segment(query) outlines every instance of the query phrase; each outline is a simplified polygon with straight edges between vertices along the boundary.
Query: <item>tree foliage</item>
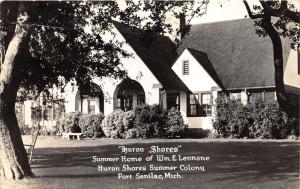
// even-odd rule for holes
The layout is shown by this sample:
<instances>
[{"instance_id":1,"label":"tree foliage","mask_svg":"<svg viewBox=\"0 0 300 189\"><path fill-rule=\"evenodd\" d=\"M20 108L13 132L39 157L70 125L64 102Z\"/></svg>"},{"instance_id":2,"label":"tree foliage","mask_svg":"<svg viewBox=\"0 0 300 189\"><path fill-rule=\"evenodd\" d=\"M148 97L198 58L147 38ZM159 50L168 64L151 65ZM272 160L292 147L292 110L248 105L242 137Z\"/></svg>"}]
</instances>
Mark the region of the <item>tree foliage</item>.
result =
<instances>
[{"instance_id":1,"label":"tree foliage","mask_svg":"<svg viewBox=\"0 0 300 189\"><path fill-rule=\"evenodd\" d=\"M287 37L291 39L291 48L299 50L299 33L300 15L299 10L296 9L293 3L289 3L287 0L275 1L271 1L259 0L259 5L253 5L253 11L251 10L247 0L243 0L244 3L247 10L248 14L251 19L255 19L256 31L259 36L269 36L271 40L273 47L273 53L275 76L276 94L278 102L282 110L291 114L293 113L291 111L295 105L289 101L288 97L285 91L284 74L284 70L283 53L282 44L280 36Z\"/></svg>"},{"instance_id":2,"label":"tree foliage","mask_svg":"<svg viewBox=\"0 0 300 189\"><path fill-rule=\"evenodd\" d=\"M0 178L11 179L20 179L33 176L23 143L15 112L15 105L18 89L22 86L22 95L37 94L49 98L51 89L55 87L63 90L67 83L75 84L88 90L93 90L92 81L94 77L108 77L121 78L126 76L126 71L121 69L121 58L130 56L127 52L123 50L121 43L114 40L114 35L112 31L112 21L120 21L133 27L137 27L147 30L146 35L140 36L150 45L152 38L159 34L172 30L171 25L166 24L165 14L170 11L176 12L176 6L187 7L186 10L193 10L193 2L186 2L176 3L145 0L136 2L128 1L126 7L120 8L115 1L35 1L0 1L0 41L1 63L0 74ZM208 1L203 0L202 5ZM105 36L110 33L110 37Z\"/></svg>"},{"instance_id":3,"label":"tree foliage","mask_svg":"<svg viewBox=\"0 0 300 189\"><path fill-rule=\"evenodd\" d=\"M264 37L268 35L264 28L263 23L264 15L267 16L273 17L272 24L280 36L286 37L291 39L291 48L296 49L300 39L300 20L299 7L296 7L294 1L290 1L284 0L280 1L278 0L268 1L260 0L260 5L253 5L253 10L251 11L247 1L244 0L247 9L250 17L258 20L255 20L256 31L258 35Z\"/></svg>"},{"instance_id":4,"label":"tree foliage","mask_svg":"<svg viewBox=\"0 0 300 189\"><path fill-rule=\"evenodd\" d=\"M121 10L116 2L112 1L87 2L73 1L67 1L55 2L51 1L35 2L23 2L26 6L30 7L30 20L28 24L30 28L30 35L27 40L30 47L21 50L26 54L26 58L22 62L22 86L29 90L24 91L28 96L28 91L35 91L39 94L43 92L47 95L53 86L63 89L68 82L93 90L92 83L92 78L107 76L117 78L125 77L126 73L123 69L118 69L121 57L127 57L130 55L122 48L122 44L116 40L103 37L106 33L111 33L113 21L119 21L127 24L131 27L137 27L145 30L147 35L142 36L144 41L151 43L156 34L163 34L173 32L179 34L181 28L175 29L166 22L166 15L171 12L175 16L179 15L179 12L184 12L188 14L203 14L205 10L206 1L199 1L200 6L194 6L194 2L170 1L171 2L149 1L128 2L126 7ZM1 48L4 55L14 32L15 21L17 14L18 6L18 2L1 2L1 19L0 23L1 33Z\"/></svg>"}]
</instances>

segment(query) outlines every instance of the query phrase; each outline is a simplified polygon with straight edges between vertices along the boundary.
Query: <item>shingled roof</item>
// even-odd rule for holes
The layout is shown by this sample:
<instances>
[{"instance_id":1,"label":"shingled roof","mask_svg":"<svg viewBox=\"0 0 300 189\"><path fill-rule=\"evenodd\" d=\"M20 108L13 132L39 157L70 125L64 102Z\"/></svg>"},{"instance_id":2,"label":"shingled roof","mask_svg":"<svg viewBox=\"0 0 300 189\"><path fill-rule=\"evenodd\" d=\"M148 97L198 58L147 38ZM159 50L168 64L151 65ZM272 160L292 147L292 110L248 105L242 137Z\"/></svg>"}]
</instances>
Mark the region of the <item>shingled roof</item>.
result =
<instances>
[{"instance_id":1,"label":"shingled roof","mask_svg":"<svg viewBox=\"0 0 300 189\"><path fill-rule=\"evenodd\" d=\"M114 25L125 39L126 41L134 50L159 81L165 89L188 90L186 86L171 68L171 66L175 61L177 57L176 47L172 41L168 37L160 35L155 36L154 38L149 41L145 41L145 38L142 37L145 36L145 31L140 29L128 27L127 25L116 22L114 22Z\"/></svg>"},{"instance_id":2,"label":"shingled roof","mask_svg":"<svg viewBox=\"0 0 300 189\"><path fill-rule=\"evenodd\" d=\"M250 19L242 19L238 20L221 22L205 24L193 25L189 34L185 38L177 50L179 54L186 48L189 48L206 53L218 77L226 89L233 89L257 87L268 87L275 86L273 56L273 52L271 40L267 37L260 37L255 33L254 22ZM284 39L282 40L284 56L284 62L286 63L290 50L290 46L288 40Z\"/></svg>"}]
</instances>

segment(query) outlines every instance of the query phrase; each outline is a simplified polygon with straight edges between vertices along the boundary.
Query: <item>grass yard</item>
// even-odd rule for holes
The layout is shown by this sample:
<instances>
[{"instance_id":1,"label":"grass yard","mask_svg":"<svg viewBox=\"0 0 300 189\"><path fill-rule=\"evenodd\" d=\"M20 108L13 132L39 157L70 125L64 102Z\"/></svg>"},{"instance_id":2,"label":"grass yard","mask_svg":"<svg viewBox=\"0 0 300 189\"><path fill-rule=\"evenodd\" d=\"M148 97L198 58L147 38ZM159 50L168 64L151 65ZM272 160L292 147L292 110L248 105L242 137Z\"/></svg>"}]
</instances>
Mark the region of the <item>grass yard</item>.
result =
<instances>
[{"instance_id":1,"label":"grass yard","mask_svg":"<svg viewBox=\"0 0 300 189\"><path fill-rule=\"evenodd\" d=\"M299 159L300 145L299 141L278 140L259 140L203 139L179 139L165 140L161 139L141 140L98 139L94 140L83 140L79 141L75 140L70 141L41 136L38 139L31 164L34 172L37 178L23 181L9 182L4 182L0 183L1 189L94 189L165 189L170 188L199 189L204 188L237 189L241 188L284 189L299 189ZM107 157L119 157L121 155L120 145L124 145L127 147L143 147L147 149L154 145L161 147L173 147L181 145L178 153L182 155L190 155L209 156L210 160L206 162L191 162L190 165L204 165L206 171L179 171L183 178L179 179L173 179L155 180L151 179L139 180L135 179L123 180L117 178L117 172L113 171L105 172L98 172L96 164L92 162L92 156ZM131 166L139 166L152 164L157 165L175 165L178 163L170 162L144 162L139 162L127 163ZM150 155L145 152L143 153L134 153L127 155L131 157L145 157ZM119 162L107 162L102 165L111 166L121 166L125 163ZM25 136L23 141L30 143L29 137Z\"/></svg>"}]
</instances>

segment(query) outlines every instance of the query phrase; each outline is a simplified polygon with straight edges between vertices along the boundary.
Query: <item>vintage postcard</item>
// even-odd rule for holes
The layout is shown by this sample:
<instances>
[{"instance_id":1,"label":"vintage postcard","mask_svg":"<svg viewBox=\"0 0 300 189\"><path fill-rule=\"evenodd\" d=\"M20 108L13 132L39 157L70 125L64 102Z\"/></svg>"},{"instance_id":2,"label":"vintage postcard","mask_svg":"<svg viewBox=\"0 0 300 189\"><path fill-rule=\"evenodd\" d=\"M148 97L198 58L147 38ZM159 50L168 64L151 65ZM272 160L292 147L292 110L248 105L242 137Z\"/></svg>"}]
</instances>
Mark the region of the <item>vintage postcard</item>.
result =
<instances>
[{"instance_id":1,"label":"vintage postcard","mask_svg":"<svg viewBox=\"0 0 300 189\"><path fill-rule=\"evenodd\" d=\"M145 0L53 1L0 1L0 189L7 189L200 189L296 189L300 188L299 175L299 114L300 82L299 44L300 29L300 4L298 0Z\"/></svg>"}]
</instances>

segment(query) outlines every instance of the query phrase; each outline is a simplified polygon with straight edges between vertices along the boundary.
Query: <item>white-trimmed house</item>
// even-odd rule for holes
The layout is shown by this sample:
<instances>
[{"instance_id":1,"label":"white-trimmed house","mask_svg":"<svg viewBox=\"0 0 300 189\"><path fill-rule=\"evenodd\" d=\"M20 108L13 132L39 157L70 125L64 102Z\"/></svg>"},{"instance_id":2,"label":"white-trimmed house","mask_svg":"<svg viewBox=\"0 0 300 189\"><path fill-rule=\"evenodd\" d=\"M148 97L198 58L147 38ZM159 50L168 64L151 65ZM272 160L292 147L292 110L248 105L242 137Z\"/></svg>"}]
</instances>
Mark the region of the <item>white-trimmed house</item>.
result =
<instances>
[{"instance_id":1,"label":"white-trimmed house","mask_svg":"<svg viewBox=\"0 0 300 189\"><path fill-rule=\"evenodd\" d=\"M244 104L258 96L266 99L272 99L276 97L275 93L274 72L272 50L272 44L268 38L261 38L256 35L253 26L253 21L249 19L238 20L192 26L190 33L177 49L168 37L158 35L150 44L143 39L144 30L130 28L124 24L114 23L117 41L126 42L125 48L134 56L122 60L123 67L128 73L128 78L124 80L116 80L109 78L100 79L96 78L93 81L100 94L95 97L91 97L84 91L79 91L77 87L68 84L64 93L66 112L80 111L84 113L92 112L96 113L102 112L106 115L117 109L128 110L142 103L153 104L159 104L162 108L167 109L174 107L180 110L189 127L196 128L211 128L215 109L214 101L217 97L219 91L225 91L233 98L239 98ZM283 40L285 68L285 72L294 74L294 77L285 78L286 84L298 96L300 86L300 76L290 68L297 67L297 62L294 51L290 50L288 41ZM25 123L31 125L31 111L32 102L27 101L24 105ZM51 105L49 112L49 120L42 122L50 129L55 123L55 106Z\"/></svg>"},{"instance_id":2,"label":"white-trimmed house","mask_svg":"<svg viewBox=\"0 0 300 189\"><path fill-rule=\"evenodd\" d=\"M240 99L243 105L257 98L268 100L276 99L275 86L273 54L273 48L271 40L267 37L259 37L255 32L254 21L250 19L236 20L196 25L191 26L191 32L182 41L181 45L177 49L179 57L172 68L180 78L189 88L195 94L201 95L210 87L213 89L209 91L213 95L215 90L219 91L220 89L225 92L232 98ZM300 78L299 71L299 52L290 48L291 41L282 37L283 56L284 64L284 78L285 88L289 97L290 102L296 115L299 110ZM189 64L190 74L185 74L185 68ZM205 104L199 99L200 105ZM198 120L198 125L202 126Z\"/></svg>"},{"instance_id":3,"label":"white-trimmed house","mask_svg":"<svg viewBox=\"0 0 300 189\"><path fill-rule=\"evenodd\" d=\"M212 128L212 119L215 112L215 107L213 105L217 97L217 92L222 90L224 88L210 63L206 54L192 49L185 48L173 65L172 69L189 89L187 93L181 95L181 104L180 109L182 113L186 118L189 125L193 125L193 127L204 128Z\"/></svg>"}]
</instances>

